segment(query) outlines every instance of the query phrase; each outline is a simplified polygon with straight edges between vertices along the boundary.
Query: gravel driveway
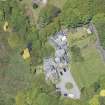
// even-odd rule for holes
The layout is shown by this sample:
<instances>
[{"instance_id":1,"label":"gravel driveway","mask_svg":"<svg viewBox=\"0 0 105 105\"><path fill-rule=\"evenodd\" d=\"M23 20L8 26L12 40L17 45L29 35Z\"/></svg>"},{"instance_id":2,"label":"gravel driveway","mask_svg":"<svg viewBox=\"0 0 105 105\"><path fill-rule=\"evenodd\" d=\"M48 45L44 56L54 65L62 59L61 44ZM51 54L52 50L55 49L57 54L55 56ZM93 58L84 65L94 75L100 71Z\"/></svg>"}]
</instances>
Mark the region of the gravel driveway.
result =
<instances>
[{"instance_id":1,"label":"gravel driveway","mask_svg":"<svg viewBox=\"0 0 105 105\"><path fill-rule=\"evenodd\" d=\"M59 74L60 80L61 81L56 84L56 88L59 89L62 95L65 96L75 99L80 99L80 93L81 95L79 88L74 79L68 67L66 66L68 65L63 64L65 65L61 68L62 67L59 67L62 62L62 60L60 63L58 62L56 67L58 67L57 70ZM63 42L63 41L60 40L61 37L61 40L64 35L56 34L55 36L50 38L49 40L50 44L54 46L55 50L55 52L58 52L58 50L62 50L61 51L65 50L66 53L67 49L67 40ZM62 59L61 58L68 55L68 53L65 54L67 55L62 55L62 52L59 52L59 55L55 53L55 57L58 58ZM65 87L67 83L71 83L73 86L73 88L69 90ZM66 68L66 72L64 72L64 70L62 69ZM62 75L59 73L62 72ZM63 56L58 56L61 55ZM65 61L66 63L66 58Z\"/></svg>"}]
</instances>

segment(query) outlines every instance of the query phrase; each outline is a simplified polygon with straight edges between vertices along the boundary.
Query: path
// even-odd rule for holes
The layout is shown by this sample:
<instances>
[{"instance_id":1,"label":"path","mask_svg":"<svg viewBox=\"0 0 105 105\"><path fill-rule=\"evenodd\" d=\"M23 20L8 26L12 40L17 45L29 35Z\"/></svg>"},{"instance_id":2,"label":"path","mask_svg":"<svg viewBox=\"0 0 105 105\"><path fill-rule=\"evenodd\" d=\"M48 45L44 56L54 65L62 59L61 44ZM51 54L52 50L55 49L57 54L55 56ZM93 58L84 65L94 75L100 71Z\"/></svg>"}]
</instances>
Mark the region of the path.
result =
<instances>
[{"instance_id":1,"label":"path","mask_svg":"<svg viewBox=\"0 0 105 105\"><path fill-rule=\"evenodd\" d=\"M101 45L99 38L99 35L95 26L92 22L91 20L90 25L92 26L93 30L93 31L95 34L97 39L96 44L96 48L97 48L99 52L102 57L102 58L105 63L105 51Z\"/></svg>"}]
</instances>

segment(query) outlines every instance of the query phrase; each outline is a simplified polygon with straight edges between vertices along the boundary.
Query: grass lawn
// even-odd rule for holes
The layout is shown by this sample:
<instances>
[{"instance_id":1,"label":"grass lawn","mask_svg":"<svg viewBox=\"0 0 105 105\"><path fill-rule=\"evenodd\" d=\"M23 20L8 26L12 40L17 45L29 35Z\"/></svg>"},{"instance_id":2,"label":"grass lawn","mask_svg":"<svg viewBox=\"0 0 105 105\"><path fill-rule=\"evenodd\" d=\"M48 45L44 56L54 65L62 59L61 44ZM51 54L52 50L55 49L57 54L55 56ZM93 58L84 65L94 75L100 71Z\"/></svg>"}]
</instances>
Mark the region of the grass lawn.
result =
<instances>
[{"instance_id":1,"label":"grass lawn","mask_svg":"<svg viewBox=\"0 0 105 105\"><path fill-rule=\"evenodd\" d=\"M17 91L19 91L21 89L25 89L27 85L28 86L29 84L31 79L31 75L29 71L29 65L26 63L24 61L20 55L20 52L16 52L18 53L14 52L16 53L10 55L10 59L8 65L8 67L4 68L0 68L0 87L1 91L5 91L6 95L7 94L15 95Z\"/></svg>"},{"instance_id":2,"label":"grass lawn","mask_svg":"<svg viewBox=\"0 0 105 105\"><path fill-rule=\"evenodd\" d=\"M26 88L30 88L32 81L34 81L36 76L37 75L41 73L42 73L42 65L40 65L36 67L37 71L36 74L31 71L30 70L30 64L29 62L24 60L20 54L20 53L22 49L23 47L24 48L24 45L20 47L22 47L22 48L17 48L11 49L7 43L2 40L0 40L1 41L0 43L0 47L2 44L2 47L4 48L0 49L0 92L1 96L3 95L3 97L8 98L16 96L17 92L23 90L28 89ZM9 56L8 59L10 60L7 60L6 56L8 55ZM4 61L5 59L5 63L3 63L1 62L2 60ZM35 66L32 68L35 69ZM1 35L0 37L1 39Z\"/></svg>"},{"instance_id":3,"label":"grass lawn","mask_svg":"<svg viewBox=\"0 0 105 105\"><path fill-rule=\"evenodd\" d=\"M74 33L70 33L69 38L68 38L70 43L70 47L71 46L75 44L81 48L81 52L82 56L84 59L84 61L77 62L73 61L72 60L71 66L71 70L74 77L80 87L87 86L88 86L94 82L98 80L97 79L102 75L105 74L105 64L102 59L100 54L98 52L96 48L95 47L95 36L93 35L87 37L83 39L79 40L77 39L80 39L80 33L81 35L83 34L87 34L86 31L80 30L79 31ZM76 39L73 43L73 40L71 44L71 39L75 38L76 36ZM87 47L84 47L85 46Z\"/></svg>"},{"instance_id":4,"label":"grass lawn","mask_svg":"<svg viewBox=\"0 0 105 105\"><path fill-rule=\"evenodd\" d=\"M49 3L54 5L62 9L64 5L67 0L48 0Z\"/></svg>"},{"instance_id":5,"label":"grass lawn","mask_svg":"<svg viewBox=\"0 0 105 105\"><path fill-rule=\"evenodd\" d=\"M30 87L30 85L35 78L36 75L42 73L42 65L40 65L36 67L37 71L35 75L35 73L32 72L34 71L30 71L30 64L29 62L24 60L20 54L20 53L22 49L23 47L24 49L24 45L23 44L22 48L15 48L11 50L7 50L7 49L11 49L11 48L3 43L2 42L3 48L4 48L6 49L1 51L3 52L0 52L4 54L0 54L5 58L6 54L6 50L8 55L9 55L9 61L4 64L1 64L0 62L0 95L1 93L5 96L4 97L12 96L11 97L15 96L18 91L24 90ZM35 69L35 66L32 68ZM1 59L1 56L0 57Z\"/></svg>"}]
</instances>

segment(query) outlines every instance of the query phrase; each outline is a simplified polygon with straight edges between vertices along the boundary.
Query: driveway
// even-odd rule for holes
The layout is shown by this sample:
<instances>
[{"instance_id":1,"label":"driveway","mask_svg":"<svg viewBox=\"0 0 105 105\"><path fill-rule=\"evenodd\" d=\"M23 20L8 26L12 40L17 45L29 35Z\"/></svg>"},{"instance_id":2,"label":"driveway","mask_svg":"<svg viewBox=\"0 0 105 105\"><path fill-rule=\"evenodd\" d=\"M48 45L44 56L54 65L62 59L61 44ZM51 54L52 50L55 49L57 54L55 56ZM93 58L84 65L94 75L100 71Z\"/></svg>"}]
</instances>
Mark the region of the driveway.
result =
<instances>
[{"instance_id":1,"label":"driveway","mask_svg":"<svg viewBox=\"0 0 105 105\"><path fill-rule=\"evenodd\" d=\"M67 94L69 94L67 95L71 98L78 99L80 98L80 91L71 73L69 69L68 68L66 72L63 72L63 76L60 76L61 80L56 86L58 89L59 87L62 95ZM66 83L71 83L73 86L73 88L69 90L65 87ZM69 96L71 93L72 97Z\"/></svg>"},{"instance_id":2,"label":"driveway","mask_svg":"<svg viewBox=\"0 0 105 105\"><path fill-rule=\"evenodd\" d=\"M65 62L69 62L66 60L68 59L63 59L63 63L62 61L62 60L58 62L56 62L57 68L56 68L58 72L60 79L60 83L59 81L56 85L56 88L59 89L62 95L65 96L65 93L67 97L75 99L80 99L80 94L81 94L77 84L76 83L71 73L69 67L68 69L67 64L65 65L64 63L63 64L64 60L66 61ZM57 58L61 59L64 58L66 55L69 59L67 49L67 40L63 40L62 42L62 40L64 36L65 35L62 35L58 33L58 35L57 33L54 37L50 37L49 41L52 46L53 44L54 49L55 47L55 53L56 51L55 55L55 59ZM73 88L69 90L65 87L67 83L71 83L73 86ZM64 72L64 70L62 69L66 68L66 72ZM61 67L61 63L63 66L64 67ZM60 74L61 71L63 75Z\"/></svg>"}]
</instances>

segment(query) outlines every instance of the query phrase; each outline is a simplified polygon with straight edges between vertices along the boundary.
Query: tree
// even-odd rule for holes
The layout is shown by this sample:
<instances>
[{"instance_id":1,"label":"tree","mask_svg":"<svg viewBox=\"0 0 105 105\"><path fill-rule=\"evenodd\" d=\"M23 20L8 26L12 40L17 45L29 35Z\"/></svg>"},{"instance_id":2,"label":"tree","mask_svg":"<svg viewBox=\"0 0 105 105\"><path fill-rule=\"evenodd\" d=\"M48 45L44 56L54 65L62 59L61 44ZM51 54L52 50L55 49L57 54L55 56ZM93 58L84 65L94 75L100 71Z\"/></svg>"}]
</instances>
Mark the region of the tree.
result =
<instances>
[{"instance_id":1,"label":"tree","mask_svg":"<svg viewBox=\"0 0 105 105\"><path fill-rule=\"evenodd\" d=\"M57 17L60 12L61 12L60 9L52 5L49 5L49 4L43 8L42 9L40 12L39 16L39 20L38 21L39 27L44 27L53 21L54 18Z\"/></svg>"},{"instance_id":2,"label":"tree","mask_svg":"<svg viewBox=\"0 0 105 105\"><path fill-rule=\"evenodd\" d=\"M73 87L72 83L68 82L68 84L67 82L65 86L67 90L71 90Z\"/></svg>"},{"instance_id":3,"label":"tree","mask_svg":"<svg viewBox=\"0 0 105 105\"><path fill-rule=\"evenodd\" d=\"M55 91L53 86L51 84L50 86L45 82L43 74L40 74L36 76L34 81L30 87L31 87L31 88L24 91L19 92L16 97L16 105L58 105L59 99L59 97L53 95L52 92Z\"/></svg>"},{"instance_id":4,"label":"tree","mask_svg":"<svg viewBox=\"0 0 105 105\"><path fill-rule=\"evenodd\" d=\"M30 41L32 44L32 52L31 53L32 57L32 61L34 65L42 64L43 60L43 57L49 56L53 54L54 52L54 51L53 47L49 44L47 43L48 39L47 32L46 34L46 29L40 30L40 32L37 28L36 30L36 27L32 26L34 27L31 27L28 33L26 38L28 39L26 39L28 44Z\"/></svg>"},{"instance_id":5,"label":"tree","mask_svg":"<svg viewBox=\"0 0 105 105\"><path fill-rule=\"evenodd\" d=\"M105 97L99 97L99 99L100 105L105 105Z\"/></svg>"},{"instance_id":6,"label":"tree","mask_svg":"<svg viewBox=\"0 0 105 105\"><path fill-rule=\"evenodd\" d=\"M69 27L76 27L78 23L82 22L80 21L80 17L78 16L80 16L79 11L78 9L66 8L68 9L64 10L62 15L61 16L62 21L61 21L64 26ZM72 14L70 15L67 14ZM66 12L66 10L67 10L67 11Z\"/></svg>"},{"instance_id":7,"label":"tree","mask_svg":"<svg viewBox=\"0 0 105 105\"><path fill-rule=\"evenodd\" d=\"M39 32L36 28L35 26L31 26L30 28L29 26L29 31L26 35L28 36L26 38L27 42L31 41L32 43L38 40L39 40Z\"/></svg>"},{"instance_id":8,"label":"tree","mask_svg":"<svg viewBox=\"0 0 105 105\"><path fill-rule=\"evenodd\" d=\"M54 98L47 95L44 93L43 93L41 94L37 97L36 104L39 105L55 105L51 103L53 103L52 99L53 100L52 98Z\"/></svg>"},{"instance_id":9,"label":"tree","mask_svg":"<svg viewBox=\"0 0 105 105\"><path fill-rule=\"evenodd\" d=\"M74 27L81 26L81 25L86 23L87 21L88 16L89 17L88 11L87 7L88 9L88 5L85 5L89 3L87 2L88 0L83 1L85 0L73 0L75 1L71 0L67 0L67 1L64 5L63 11L61 15L62 20L62 24L66 26L67 27ZM82 7L81 9L81 5L82 3Z\"/></svg>"},{"instance_id":10,"label":"tree","mask_svg":"<svg viewBox=\"0 0 105 105\"><path fill-rule=\"evenodd\" d=\"M11 19L10 18L13 29L13 31L14 31L18 33L24 37L25 37L24 34L25 36L27 29L26 31L27 25L27 19L25 15L23 9L22 11L20 7L14 7L12 12Z\"/></svg>"},{"instance_id":11,"label":"tree","mask_svg":"<svg viewBox=\"0 0 105 105\"><path fill-rule=\"evenodd\" d=\"M3 12L0 8L0 21L4 20L3 19Z\"/></svg>"},{"instance_id":12,"label":"tree","mask_svg":"<svg viewBox=\"0 0 105 105\"><path fill-rule=\"evenodd\" d=\"M66 98L65 99L61 99L59 102L59 105L88 105L86 101L78 100L74 100Z\"/></svg>"},{"instance_id":13,"label":"tree","mask_svg":"<svg viewBox=\"0 0 105 105\"><path fill-rule=\"evenodd\" d=\"M16 99L16 105L26 105L24 101L25 99L25 95L23 93L19 92L17 95L15 101Z\"/></svg>"},{"instance_id":14,"label":"tree","mask_svg":"<svg viewBox=\"0 0 105 105\"><path fill-rule=\"evenodd\" d=\"M99 81L97 82L96 82L92 85L94 85L94 92L95 92L99 91L100 87L100 85Z\"/></svg>"},{"instance_id":15,"label":"tree","mask_svg":"<svg viewBox=\"0 0 105 105\"><path fill-rule=\"evenodd\" d=\"M33 3L33 7L34 9L38 8L38 5L35 3Z\"/></svg>"},{"instance_id":16,"label":"tree","mask_svg":"<svg viewBox=\"0 0 105 105\"><path fill-rule=\"evenodd\" d=\"M100 105L99 101L99 97L100 96L96 95L89 101L89 105Z\"/></svg>"},{"instance_id":17,"label":"tree","mask_svg":"<svg viewBox=\"0 0 105 105\"><path fill-rule=\"evenodd\" d=\"M45 45L42 49L41 51L43 52L42 55L43 53L43 57L50 56L52 56L50 55L54 56L54 51L55 51L53 47L48 43L45 43Z\"/></svg>"},{"instance_id":18,"label":"tree","mask_svg":"<svg viewBox=\"0 0 105 105\"><path fill-rule=\"evenodd\" d=\"M10 95L4 94L4 92L0 87L0 105L15 105L15 101L14 97Z\"/></svg>"},{"instance_id":19,"label":"tree","mask_svg":"<svg viewBox=\"0 0 105 105\"><path fill-rule=\"evenodd\" d=\"M15 48L19 47L22 43L21 39L20 38L16 33L13 33L9 35L8 40L8 44L9 44L11 48Z\"/></svg>"},{"instance_id":20,"label":"tree","mask_svg":"<svg viewBox=\"0 0 105 105\"><path fill-rule=\"evenodd\" d=\"M105 75L101 75L99 79L100 87L101 89L105 89Z\"/></svg>"}]
</instances>

